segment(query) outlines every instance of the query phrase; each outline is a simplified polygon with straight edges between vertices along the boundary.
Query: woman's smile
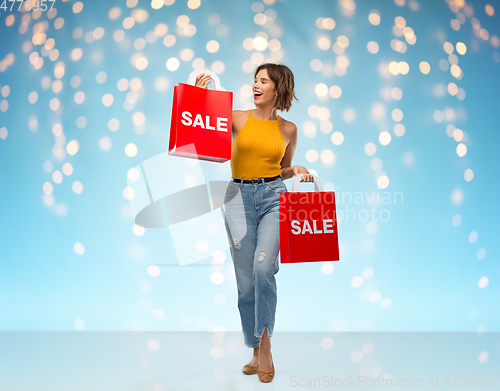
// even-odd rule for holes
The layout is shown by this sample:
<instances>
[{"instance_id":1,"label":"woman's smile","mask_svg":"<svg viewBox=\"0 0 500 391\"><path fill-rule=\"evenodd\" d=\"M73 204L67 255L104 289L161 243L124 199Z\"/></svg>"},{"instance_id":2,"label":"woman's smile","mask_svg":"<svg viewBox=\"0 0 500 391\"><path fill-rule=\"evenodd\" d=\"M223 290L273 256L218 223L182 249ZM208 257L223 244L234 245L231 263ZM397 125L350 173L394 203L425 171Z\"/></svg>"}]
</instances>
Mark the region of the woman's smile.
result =
<instances>
[{"instance_id":1,"label":"woman's smile","mask_svg":"<svg viewBox=\"0 0 500 391\"><path fill-rule=\"evenodd\" d=\"M258 91L254 91L254 99L256 99L260 98L263 94L263 93Z\"/></svg>"}]
</instances>

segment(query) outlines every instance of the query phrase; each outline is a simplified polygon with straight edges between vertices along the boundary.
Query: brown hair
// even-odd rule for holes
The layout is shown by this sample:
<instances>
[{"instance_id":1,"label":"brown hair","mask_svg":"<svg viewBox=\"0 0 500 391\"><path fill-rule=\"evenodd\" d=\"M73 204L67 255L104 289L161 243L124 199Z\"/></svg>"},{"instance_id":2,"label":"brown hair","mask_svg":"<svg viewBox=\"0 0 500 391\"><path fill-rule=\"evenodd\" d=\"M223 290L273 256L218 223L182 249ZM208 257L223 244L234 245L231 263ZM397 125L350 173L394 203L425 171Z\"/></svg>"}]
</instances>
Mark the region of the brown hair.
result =
<instances>
[{"instance_id":1,"label":"brown hair","mask_svg":"<svg viewBox=\"0 0 500 391\"><path fill-rule=\"evenodd\" d=\"M291 70L286 66L282 64L266 63L262 64L256 69L254 77L255 78L260 70L266 69L271 80L275 85L276 90L278 94L276 104L276 108L281 111L287 111L291 108L293 99L298 100L294 91L294 76Z\"/></svg>"}]
</instances>

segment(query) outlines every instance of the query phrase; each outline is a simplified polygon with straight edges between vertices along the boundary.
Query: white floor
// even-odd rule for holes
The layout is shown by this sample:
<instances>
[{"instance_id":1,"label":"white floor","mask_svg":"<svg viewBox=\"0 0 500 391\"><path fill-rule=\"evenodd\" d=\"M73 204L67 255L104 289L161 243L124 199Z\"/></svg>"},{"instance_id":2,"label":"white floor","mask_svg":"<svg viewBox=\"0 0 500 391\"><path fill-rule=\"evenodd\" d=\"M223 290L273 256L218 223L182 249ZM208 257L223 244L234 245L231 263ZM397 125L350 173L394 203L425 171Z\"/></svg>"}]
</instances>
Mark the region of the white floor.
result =
<instances>
[{"instance_id":1,"label":"white floor","mask_svg":"<svg viewBox=\"0 0 500 391\"><path fill-rule=\"evenodd\" d=\"M326 332L304 333L275 333L271 341L276 375L271 383L261 383L256 375L244 375L240 368L251 360L252 350L244 346L241 333L216 334L204 332L0 332L0 391L41 391L112 390L128 391L201 390L205 391L246 390L346 389L361 388L365 390L391 388L377 383L383 377L390 380L393 389L450 389L456 380L455 389L462 383L463 378L456 379L451 376L466 376L465 385L472 378L475 387L481 379L483 389L487 379L490 383L488 390L500 389L500 378L493 386L494 376L500 376L500 333L365 333L330 333ZM445 385L447 375L450 386Z\"/></svg>"}]
</instances>

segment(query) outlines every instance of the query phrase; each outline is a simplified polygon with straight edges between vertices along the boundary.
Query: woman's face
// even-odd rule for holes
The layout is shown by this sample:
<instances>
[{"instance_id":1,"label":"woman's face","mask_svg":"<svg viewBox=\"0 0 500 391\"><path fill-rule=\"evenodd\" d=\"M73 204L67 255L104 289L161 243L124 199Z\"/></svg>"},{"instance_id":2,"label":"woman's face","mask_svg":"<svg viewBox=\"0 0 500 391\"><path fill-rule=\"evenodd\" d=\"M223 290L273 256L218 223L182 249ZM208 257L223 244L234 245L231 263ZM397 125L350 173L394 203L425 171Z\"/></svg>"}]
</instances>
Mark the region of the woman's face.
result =
<instances>
[{"instance_id":1,"label":"woman's face","mask_svg":"<svg viewBox=\"0 0 500 391\"><path fill-rule=\"evenodd\" d=\"M277 99L277 95L274 82L271 81L269 77L266 69L264 69L259 71L255 78L253 86L254 100L254 105L269 105L274 106L275 100Z\"/></svg>"}]
</instances>

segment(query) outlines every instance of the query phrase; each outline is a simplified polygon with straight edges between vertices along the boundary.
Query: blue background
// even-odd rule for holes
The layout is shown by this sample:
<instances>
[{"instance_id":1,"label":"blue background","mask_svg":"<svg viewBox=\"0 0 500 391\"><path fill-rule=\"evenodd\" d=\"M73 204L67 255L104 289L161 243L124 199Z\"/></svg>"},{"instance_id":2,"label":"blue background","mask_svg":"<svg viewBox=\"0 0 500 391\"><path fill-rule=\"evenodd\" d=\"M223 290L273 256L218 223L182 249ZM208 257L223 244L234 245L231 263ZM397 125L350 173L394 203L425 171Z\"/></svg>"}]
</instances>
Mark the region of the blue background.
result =
<instances>
[{"instance_id":1,"label":"blue background","mask_svg":"<svg viewBox=\"0 0 500 391\"><path fill-rule=\"evenodd\" d=\"M214 284L209 277L221 268L210 265L210 258L191 265L179 267L168 229L146 229L144 235L136 235L128 201L124 196L129 169L167 150L173 86L188 79L194 58L202 58L209 69L214 61L222 61L225 69L218 74L225 89L234 92L234 109L252 109L252 99L241 94L241 87L252 83L254 71L246 72L241 66L258 52L271 59L277 52L244 49L243 41L263 31L281 42L279 61L294 71L298 100L284 117L298 125L299 139L293 162L317 173L326 189L337 191L337 209L371 210L367 198L355 204L356 193L390 192L393 203L374 207L390 211L390 220L367 226L372 221L342 221L339 227L340 257L332 273L324 274L323 263L281 265L277 278L279 292L275 331L500 331L498 304L500 289L498 197L500 98L500 56L493 37L499 35L499 9L492 17L486 14L484 1L473 1L460 10L466 20L457 32L449 24L457 16L445 1L434 1L408 2L402 7L391 1L358 1L351 14L337 1L269 1L253 7L276 11L272 24L256 25L251 1L228 2L204 0L197 9L190 9L183 0L155 11L148 0L129 8L125 1L85 2L81 13L73 13L73 2L56 1L57 16L50 18L47 12L29 21L27 32L19 33L23 12L0 10L0 62L12 53L15 61L0 73L1 95L0 136L0 199L2 222L0 229L0 330L143 330L184 331L241 330L230 253L226 250L222 284ZM173 47L165 47L162 36L139 51L149 62L142 71L131 63L135 40L144 36L162 22L177 39ZM344 76L310 69L313 58L334 66L337 55L330 47L341 34L350 40L344 54L350 61ZM23 52L23 44L32 39L34 24L47 21L46 38L54 38L60 56L55 62L42 55L42 44ZM402 54L391 49L391 39L406 40L393 34L395 17L402 16L415 32L418 41ZM457 57L464 76L459 80L439 67L439 60L449 61L442 44L464 42L468 52ZM66 140L60 141L64 151L69 140L78 139L79 152L59 159L51 151L57 141L51 131L54 123L62 123ZM117 89L118 80L138 77L143 84L132 110L124 109L127 91ZM229 164L201 162L205 180L229 180ZM461 158L456 153L457 142L445 131L450 123L466 132L467 154ZM61 61L66 66L59 93L42 87L43 76L55 81L54 66ZM310 116L310 105L328 108L333 131L320 132L321 120ZM187 48L194 50L194 57L171 72L165 62ZM317 83L341 86L341 98L319 97L315 91ZM121 22L135 9L147 10L148 18L125 30ZM405 135L395 136L391 113L396 107L404 112ZM187 15L197 31L192 37L184 36L176 24L179 15ZM334 152L335 164L305 158L311 148L319 153L326 149ZM390 61L406 61L410 67L407 75L393 75L387 72ZM58 185L51 175L69 161L75 171ZM454 109L457 118L436 122L434 112ZM355 288L350 282L369 267L374 275ZM471 19L475 17L489 34L487 41L475 34ZM383 93L385 87L402 89L402 100L387 99ZM368 299L374 291L391 300L387 309ZM445 91L450 82L466 91L463 101ZM133 122L133 114L140 111L147 117L143 134ZM103 38L86 43L85 35L101 26L105 32ZM335 29L319 29L317 18L334 18ZM36 50L45 62L36 70L27 57ZM151 264L171 264L154 277L147 272ZM53 204L47 205L43 185L53 183ZM380 25L372 25L367 18L374 8L382 15ZM385 115L377 119L372 116L373 104L383 104ZM385 189L378 188L376 178L384 173L391 181ZM139 153L130 158L123 150L128 143L136 144ZM217 40L221 48L213 54L205 49L208 40ZM389 145L382 145L377 137L384 130L393 136ZM318 48L318 38L327 37L332 41L327 51ZM383 160L382 173L370 168L374 157ZM338 130L345 141L335 146L329 137ZM368 41L376 41L381 49L374 55L367 50ZM347 123L343 114L346 109L354 109L356 120ZM364 148L370 141L378 147L373 157L366 154ZM83 50L82 58L74 62L70 54L75 47ZM111 140L111 149L103 150L98 144L104 136ZM78 105L73 98L77 90L85 92L85 101ZM100 98L110 92L115 100L106 108ZM120 128L113 132L107 126L110 119L118 118ZM432 69L426 75L419 70L420 61L427 61ZM168 79L168 89L157 89L157 77ZM305 134L311 120L318 130L312 138ZM71 188L74 181L83 183L83 192L77 195ZM48 103L57 96L62 106L53 112ZM107 79L102 85L95 80L97 72L106 71ZM124 29L126 38L116 43L113 32ZM34 114L39 122L35 131L29 129L29 119ZM117 6L121 15L112 21L107 13ZM69 80L78 74L82 84L74 89ZM462 191L463 202L453 202L452 193ZM85 245L83 256L74 251L75 242ZM218 25L208 23L212 13L221 16ZM215 33L219 24L227 26L227 35ZM65 19L62 29L53 27L57 17ZM80 129L75 121L84 115L87 125ZM39 99L32 105L27 98L35 90ZM468 168L475 176L469 183L463 177ZM489 284L480 289L478 281L487 276ZM462 217L458 227L451 223L457 213ZM164 317L153 317L153 309L163 310ZM217 293L226 299L222 305L215 302ZM10 27L5 21L10 14L16 18ZM301 190L312 191L312 184L301 184ZM80 38L73 38L77 27L84 31ZM470 243L469 234L478 233L478 240ZM47 161L53 162L52 170L43 170ZM435 88L444 88L445 94L436 96ZM476 256L482 248L486 257ZM281 35L271 28L279 26Z\"/></svg>"}]
</instances>

